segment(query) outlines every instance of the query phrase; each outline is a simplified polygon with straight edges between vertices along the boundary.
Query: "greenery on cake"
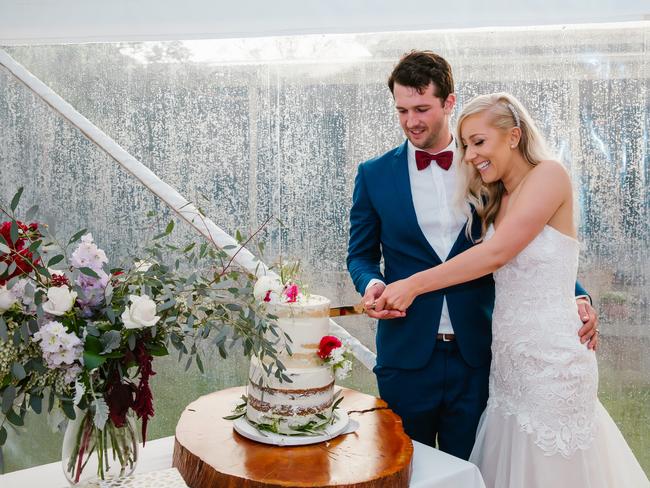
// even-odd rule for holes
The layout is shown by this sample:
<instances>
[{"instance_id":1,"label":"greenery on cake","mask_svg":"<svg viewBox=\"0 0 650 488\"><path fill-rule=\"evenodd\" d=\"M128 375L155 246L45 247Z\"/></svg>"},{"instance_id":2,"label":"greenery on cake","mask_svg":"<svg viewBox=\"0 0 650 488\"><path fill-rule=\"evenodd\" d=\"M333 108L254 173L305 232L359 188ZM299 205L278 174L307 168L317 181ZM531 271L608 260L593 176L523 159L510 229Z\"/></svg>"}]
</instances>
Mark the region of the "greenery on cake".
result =
<instances>
[{"instance_id":1,"label":"greenery on cake","mask_svg":"<svg viewBox=\"0 0 650 488\"><path fill-rule=\"evenodd\" d=\"M301 424L292 423L287 427L295 432L291 433L281 432L280 425L285 419L281 417L275 417L265 416L269 421L264 423L254 422L247 418L246 421L257 429L263 436L265 432L286 436L316 436L321 435L329 426L334 424L339 417L336 411L343 399L341 395L341 391L334 393L332 406L328 410L328 414L321 413L315 414L318 420L311 420ZM224 417L225 420L236 420L245 416L248 403L248 399L246 395L241 395L242 402L235 406L232 415Z\"/></svg>"}]
</instances>

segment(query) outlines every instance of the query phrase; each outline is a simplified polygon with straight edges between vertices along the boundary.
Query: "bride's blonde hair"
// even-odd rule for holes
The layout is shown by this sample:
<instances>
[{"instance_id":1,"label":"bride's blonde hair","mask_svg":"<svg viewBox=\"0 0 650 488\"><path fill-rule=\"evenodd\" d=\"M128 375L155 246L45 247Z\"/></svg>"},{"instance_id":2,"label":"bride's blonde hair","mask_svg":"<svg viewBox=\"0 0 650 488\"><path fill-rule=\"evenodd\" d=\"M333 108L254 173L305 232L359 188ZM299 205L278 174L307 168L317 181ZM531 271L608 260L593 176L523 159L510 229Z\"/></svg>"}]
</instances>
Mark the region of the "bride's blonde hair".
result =
<instances>
[{"instance_id":1,"label":"bride's blonde hair","mask_svg":"<svg viewBox=\"0 0 650 488\"><path fill-rule=\"evenodd\" d=\"M493 127L506 131L516 127L520 129L521 135L518 145L518 149L526 161L533 166L551 157L545 141L529 113L513 95L503 92L476 96L464 106L457 123L457 140L461 141L461 131L462 125L466 118L480 113L487 112L491 115L490 122ZM506 190L501 180L487 184L483 183L479 173L473 165L464 163L465 150L463 144L460 145L462 160L459 171L459 195L461 200L470 204L476 209L476 214L481 220L481 235L478 241L482 240L490 224L494 222L500 208L502 198ZM471 233L473 218L472 213L468 210L468 221L465 232L468 238L473 240ZM462 206L467 209L466 203Z\"/></svg>"}]
</instances>

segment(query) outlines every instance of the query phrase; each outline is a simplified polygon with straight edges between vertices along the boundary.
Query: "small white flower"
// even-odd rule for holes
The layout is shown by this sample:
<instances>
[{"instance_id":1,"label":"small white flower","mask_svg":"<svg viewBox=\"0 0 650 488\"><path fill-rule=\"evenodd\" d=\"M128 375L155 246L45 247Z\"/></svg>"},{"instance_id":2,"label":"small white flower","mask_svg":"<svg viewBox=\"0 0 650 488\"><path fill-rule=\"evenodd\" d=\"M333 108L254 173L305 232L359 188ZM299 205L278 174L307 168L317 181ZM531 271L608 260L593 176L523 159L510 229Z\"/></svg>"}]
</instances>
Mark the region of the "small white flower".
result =
<instances>
[{"instance_id":1,"label":"small white flower","mask_svg":"<svg viewBox=\"0 0 650 488\"><path fill-rule=\"evenodd\" d=\"M156 304L151 298L145 295L144 296L130 295L131 305L127 307L121 317L125 328L130 329L136 329L144 327L150 327L156 324L161 317L155 315L156 311Z\"/></svg>"},{"instance_id":2,"label":"small white flower","mask_svg":"<svg viewBox=\"0 0 650 488\"><path fill-rule=\"evenodd\" d=\"M341 380L345 379L350 373L352 369L352 362L349 360L344 360L340 365L340 366L336 368L335 373L336 379Z\"/></svg>"},{"instance_id":3,"label":"small white flower","mask_svg":"<svg viewBox=\"0 0 650 488\"><path fill-rule=\"evenodd\" d=\"M43 305L43 309L46 313L57 316L60 316L64 314L72 308L77 297L77 293L72 291L66 286L62 286L60 287L52 287L47 290L47 300Z\"/></svg>"},{"instance_id":4,"label":"small white flower","mask_svg":"<svg viewBox=\"0 0 650 488\"><path fill-rule=\"evenodd\" d=\"M254 286L253 294L257 300L271 302L279 301L284 288L277 276L266 275L258 278Z\"/></svg>"},{"instance_id":5,"label":"small white flower","mask_svg":"<svg viewBox=\"0 0 650 488\"><path fill-rule=\"evenodd\" d=\"M0 286L0 314L12 307L17 301L16 295L13 290L8 290L5 285Z\"/></svg>"}]
</instances>

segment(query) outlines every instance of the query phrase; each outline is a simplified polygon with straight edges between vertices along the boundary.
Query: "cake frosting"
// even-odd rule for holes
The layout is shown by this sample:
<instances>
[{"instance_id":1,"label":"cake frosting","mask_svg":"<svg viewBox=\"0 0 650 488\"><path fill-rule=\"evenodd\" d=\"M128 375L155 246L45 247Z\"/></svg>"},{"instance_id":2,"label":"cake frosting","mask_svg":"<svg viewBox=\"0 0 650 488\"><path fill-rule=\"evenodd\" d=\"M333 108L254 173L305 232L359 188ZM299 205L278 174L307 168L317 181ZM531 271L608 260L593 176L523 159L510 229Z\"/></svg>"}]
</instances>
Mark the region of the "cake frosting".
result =
<instances>
[{"instance_id":1,"label":"cake frosting","mask_svg":"<svg viewBox=\"0 0 650 488\"><path fill-rule=\"evenodd\" d=\"M268 375L267 371L272 362L268 357L263 360L253 356L250 363L246 413L248 420L258 425L272 425L275 432L282 434L298 434L301 429L313 422L314 426L331 417L334 394L334 377L331 366L324 363L317 353L321 337L328 335L330 301L324 297L316 295L300 296L295 302L270 301L265 304L268 313L277 317L278 334L281 338L278 349L278 360L282 362L287 369L282 373L291 381L282 380L273 374ZM283 333L289 336L289 351L284 348Z\"/></svg>"}]
</instances>

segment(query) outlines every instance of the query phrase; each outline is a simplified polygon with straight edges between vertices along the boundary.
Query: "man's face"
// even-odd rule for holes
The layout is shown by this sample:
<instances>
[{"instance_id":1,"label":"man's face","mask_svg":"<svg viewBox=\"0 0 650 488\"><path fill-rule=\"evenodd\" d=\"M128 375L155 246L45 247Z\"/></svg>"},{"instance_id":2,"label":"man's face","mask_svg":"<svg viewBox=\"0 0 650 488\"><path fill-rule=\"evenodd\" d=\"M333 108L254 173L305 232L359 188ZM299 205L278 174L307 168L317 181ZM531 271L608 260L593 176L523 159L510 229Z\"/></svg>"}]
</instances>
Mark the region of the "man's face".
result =
<instances>
[{"instance_id":1,"label":"man's face","mask_svg":"<svg viewBox=\"0 0 650 488\"><path fill-rule=\"evenodd\" d=\"M450 142L449 118L455 103L455 94L450 94L445 101L435 95L436 90L433 84L429 84L421 94L414 88L401 85L396 83L393 88L394 99L401 126L406 136L416 148L432 152L436 152L445 148Z\"/></svg>"}]
</instances>

